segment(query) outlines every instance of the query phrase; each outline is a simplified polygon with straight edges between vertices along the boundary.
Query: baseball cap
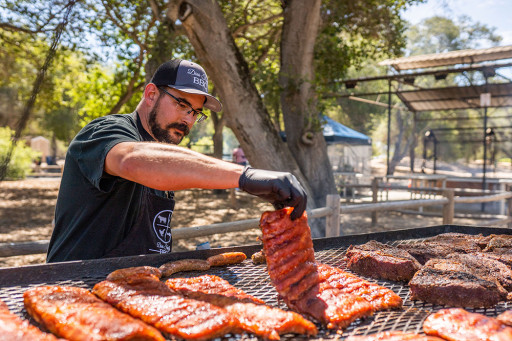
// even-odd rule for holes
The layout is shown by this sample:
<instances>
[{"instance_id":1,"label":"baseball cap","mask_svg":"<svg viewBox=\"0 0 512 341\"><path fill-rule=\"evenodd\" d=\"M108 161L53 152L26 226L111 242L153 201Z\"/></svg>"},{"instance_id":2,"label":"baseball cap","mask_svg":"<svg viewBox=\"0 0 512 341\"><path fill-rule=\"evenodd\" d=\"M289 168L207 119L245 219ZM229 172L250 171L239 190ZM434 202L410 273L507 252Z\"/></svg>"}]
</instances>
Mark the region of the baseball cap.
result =
<instances>
[{"instance_id":1,"label":"baseball cap","mask_svg":"<svg viewBox=\"0 0 512 341\"><path fill-rule=\"evenodd\" d=\"M158 67L151 80L156 86L167 86L187 93L204 95L206 97L206 101L203 106L215 112L221 111L222 107L221 103L213 96L208 93L208 78L203 68L199 65L190 61L178 59L174 59L164 63Z\"/></svg>"}]
</instances>

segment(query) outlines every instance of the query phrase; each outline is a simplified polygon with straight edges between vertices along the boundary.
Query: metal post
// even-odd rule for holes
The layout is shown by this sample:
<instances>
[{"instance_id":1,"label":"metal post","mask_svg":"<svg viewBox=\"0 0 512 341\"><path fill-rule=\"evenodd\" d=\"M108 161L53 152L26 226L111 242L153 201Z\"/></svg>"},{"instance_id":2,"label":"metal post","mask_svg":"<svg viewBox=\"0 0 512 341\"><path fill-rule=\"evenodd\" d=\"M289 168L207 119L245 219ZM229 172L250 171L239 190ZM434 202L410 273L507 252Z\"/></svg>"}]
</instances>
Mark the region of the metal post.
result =
<instances>
[{"instance_id":1,"label":"metal post","mask_svg":"<svg viewBox=\"0 0 512 341\"><path fill-rule=\"evenodd\" d=\"M387 132L387 166L386 175L391 175L390 170L390 140L391 120L391 79L389 79L388 82L388 111Z\"/></svg>"},{"instance_id":2,"label":"metal post","mask_svg":"<svg viewBox=\"0 0 512 341\"><path fill-rule=\"evenodd\" d=\"M486 172L487 150L487 143L486 139L487 129L487 111L488 103L484 103L484 118L483 139L483 148L484 146L483 155L483 166L482 187L482 191L486 191ZM487 94L488 88L488 78L485 72L484 71L485 83L485 90ZM481 211L484 212L485 210L485 203L481 203ZM481 101L482 103L482 98Z\"/></svg>"}]
</instances>

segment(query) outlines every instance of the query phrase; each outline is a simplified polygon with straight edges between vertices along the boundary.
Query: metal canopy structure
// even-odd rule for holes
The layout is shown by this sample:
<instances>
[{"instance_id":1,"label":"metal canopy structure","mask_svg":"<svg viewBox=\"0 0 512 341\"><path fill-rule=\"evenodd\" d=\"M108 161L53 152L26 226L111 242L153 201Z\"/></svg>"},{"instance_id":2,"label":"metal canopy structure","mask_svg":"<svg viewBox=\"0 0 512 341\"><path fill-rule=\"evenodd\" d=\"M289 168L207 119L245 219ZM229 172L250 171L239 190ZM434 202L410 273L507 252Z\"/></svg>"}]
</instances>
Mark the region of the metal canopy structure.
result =
<instances>
[{"instance_id":1,"label":"metal canopy structure","mask_svg":"<svg viewBox=\"0 0 512 341\"><path fill-rule=\"evenodd\" d=\"M379 63L379 65L392 67L398 71L442 66L462 64L473 64L481 62L507 59L512 58L512 46L500 46L484 49L477 49L452 51L443 53L422 55L385 60Z\"/></svg>"},{"instance_id":2,"label":"metal canopy structure","mask_svg":"<svg viewBox=\"0 0 512 341\"><path fill-rule=\"evenodd\" d=\"M389 175L391 112L391 98L394 93L414 115L415 120L417 112L426 111L435 111L459 109L483 109L483 132L482 140L484 152L482 187L486 188L485 180L486 176L487 146L487 108L492 107L512 107L512 80L497 73L498 69L512 66L512 45L480 49L454 51L442 53L414 56L382 61L379 65L385 65L393 68L395 72L387 75L344 80L345 87L351 91L360 82L383 80L388 80L388 91L384 92L343 94L337 97L345 97L354 100L383 106L387 104L360 97L379 95L388 95L387 160L387 174ZM413 85L416 77L434 76L437 80L444 79L449 74L462 74L466 72L481 72L485 83L466 86L407 90L399 87L392 91L393 81L405 85ZM496 74L508 82L489 83L489 77L494 81ZM504 63L489 63L493 61L509 59ZM401 72L415 69L422 69L415 72Z\"/></svg>"},{"instance_id":3,"label":"metal canopy structure","mask_svg":"<svg viewBox=\"0 0 512 341\"><path fill-rule=\"evenodd\" d=\"M418 90L404 91L397 91L396 94L411 112L428 111L435 111L455 109L476 109L481 108L481 94L486 93L490 93L490 101L488 107L503 107L512 106L512 83L500 83L496 84L492 84L476 86L450 87Z\"/></svg>"}]
</instances>

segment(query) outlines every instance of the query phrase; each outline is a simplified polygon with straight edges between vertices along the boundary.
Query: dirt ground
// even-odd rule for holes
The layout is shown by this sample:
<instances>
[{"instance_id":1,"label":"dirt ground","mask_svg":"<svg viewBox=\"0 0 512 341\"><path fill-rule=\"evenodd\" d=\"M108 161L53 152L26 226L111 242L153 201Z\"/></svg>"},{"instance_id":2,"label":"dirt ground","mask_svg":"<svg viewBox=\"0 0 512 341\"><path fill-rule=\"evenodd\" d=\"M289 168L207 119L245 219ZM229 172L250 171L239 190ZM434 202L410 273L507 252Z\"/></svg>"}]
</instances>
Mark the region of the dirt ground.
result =
<instances>
[{"instance_id":1,"label":"dirt ground","mask_svg":"<svg viewBox=\"0 0 512 341\"><path fill-rule=\"evenodd\" d=\"M49 240L52 230L52 222L60 181L58 177L57 179L30 179L19 181L8 181L0 182L0 243L45 240ZM247 194L237 191L235 193L236 200L229 196L229 192L216 193L210 190L188 190L176 192L176 205L172 220L172 228L188 227L257 218L266 210L272 209L271 205ZM404 215L392 212L379 213L378 226L372 227L370 214L354 214L342 217L343 230L345 234L354 234L419 227L432 226L442 224L442 219L437 217L427 217L415 215ZM242 232L235 232L177 241L173 244L173 251L194 250L199 243L209 241L212 248L244 245L258 243L259 230L255 229ZM41 264L45 262L45 254L0 258L0 267L14 267L32 264ZM468 219L457 219L454 223L464 225L478 225L478 222Z\"/></svg>"}]
</instances>

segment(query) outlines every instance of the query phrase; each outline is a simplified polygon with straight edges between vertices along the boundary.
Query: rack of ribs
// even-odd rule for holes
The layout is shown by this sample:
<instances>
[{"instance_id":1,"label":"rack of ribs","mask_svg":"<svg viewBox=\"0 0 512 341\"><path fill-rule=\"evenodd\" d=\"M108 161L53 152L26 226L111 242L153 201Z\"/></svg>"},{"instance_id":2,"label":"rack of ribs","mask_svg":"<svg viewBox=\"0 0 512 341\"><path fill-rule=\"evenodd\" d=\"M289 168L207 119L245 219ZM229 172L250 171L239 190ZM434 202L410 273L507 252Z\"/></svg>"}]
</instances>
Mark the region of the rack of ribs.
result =
<instances>
[{"instance_id":1,"label":"rack of ribs","mask_svg":"<svg viewBox=\"0 0 512 341\"><path fill-rule=\"evenodd\" d=\"M0 334L3 340L18 341L28 340L33 341L51 341L64 340L62 339L58 339L51 334L43 332L34 326L30 325L28 321L22 319L8 310L8 306L4 302L0 300Z\"/></svg>"},{"instance_id":2,"label":"rack of ribs","mask_svg":"<svg viewBox=\"0 0 512 341\"><path fill-rule=\"evenodd\" d=\"M402 307L402 300L390 290L377 285L369 286L369 282L343 271L315 261L310 229L308 225L306 213L294 221L289 218L293 208L285 208L280 210L264 212L260 220L260 225L262 232L263 249L267 259L267 267L271 280L279 295L290 308L300 313L308 315L324 324L331 329L338 329L346 327L356 319L372 315L376 308ZM369 287L378 291L377 287L381 288L394 298L390 304L380 304L372 305L371 296L361 297L357 295L357 287L361 288L363 292L367 292ZM345 284L351 282L350 287Z\"/></svg>"},{"instance_id":3,"label":"rack of ribs","mask_svg":"<svg viewBox=\"0 0 512 341\"><path fill-rule=\"evenodd\" d=\"M440 337L445 339L454 341L465 340L469 341L476 340L486 340L491 341L512 340L512 328L507 326L496 319L477 313L472 313L460 308L453 308L449 309L444 309L430 315L426 319L423 324L423 329L426 334Z\"/></svg>"},{"instance_id":4,"label":"rack of ribs","mask_svg":"<svg viewBox=\"0 0 512 341\"><path fill-rule=\"evenodd\" d=\"M152 340L161 341L165 340L159 331L152 327L117 310L110 305L102 301L85 289L76 287L54 286L40 286L28 290L23 294L25 307L28 313L39 323L55 334L69 340Z\"/></svg>"},{"instance_id":5,"label":"rack of ribs","mask_svg":"<svg viewBox=\"0 0 512 341\"><path fill-rule=\"evenodd\" d=\"M316 335L317 331L315 325L298 314L293 312L283 310L265 305L263 301L236 288L220 277L211 275L204 275L199 277L187 278L176 278L168 279L165 283L172 290L186 297L208 302L225 309L232 315L236 317L240 323L241 328L246 331L269 340L280 340L279 335L292 333L297 334Z\"/></svg>"},{"instance_id":6,"label":"rack of ribs","mask_svg":"<svg viewBox=\"0 0 512 341\"><path fill-rule=\"evenodd\" d=\"M127 313L155 327L166 334L189 340L204 340L222 336L229 333L234 333L239 330L236 320L232 318L226 310L205 302L185 298L172 291L159 279L161 272L155 268L148 270L149 267L137 267L118 270L108 276L106 280L96 284L92 292L106 302Z\"/></svg>"}]
</instances>

